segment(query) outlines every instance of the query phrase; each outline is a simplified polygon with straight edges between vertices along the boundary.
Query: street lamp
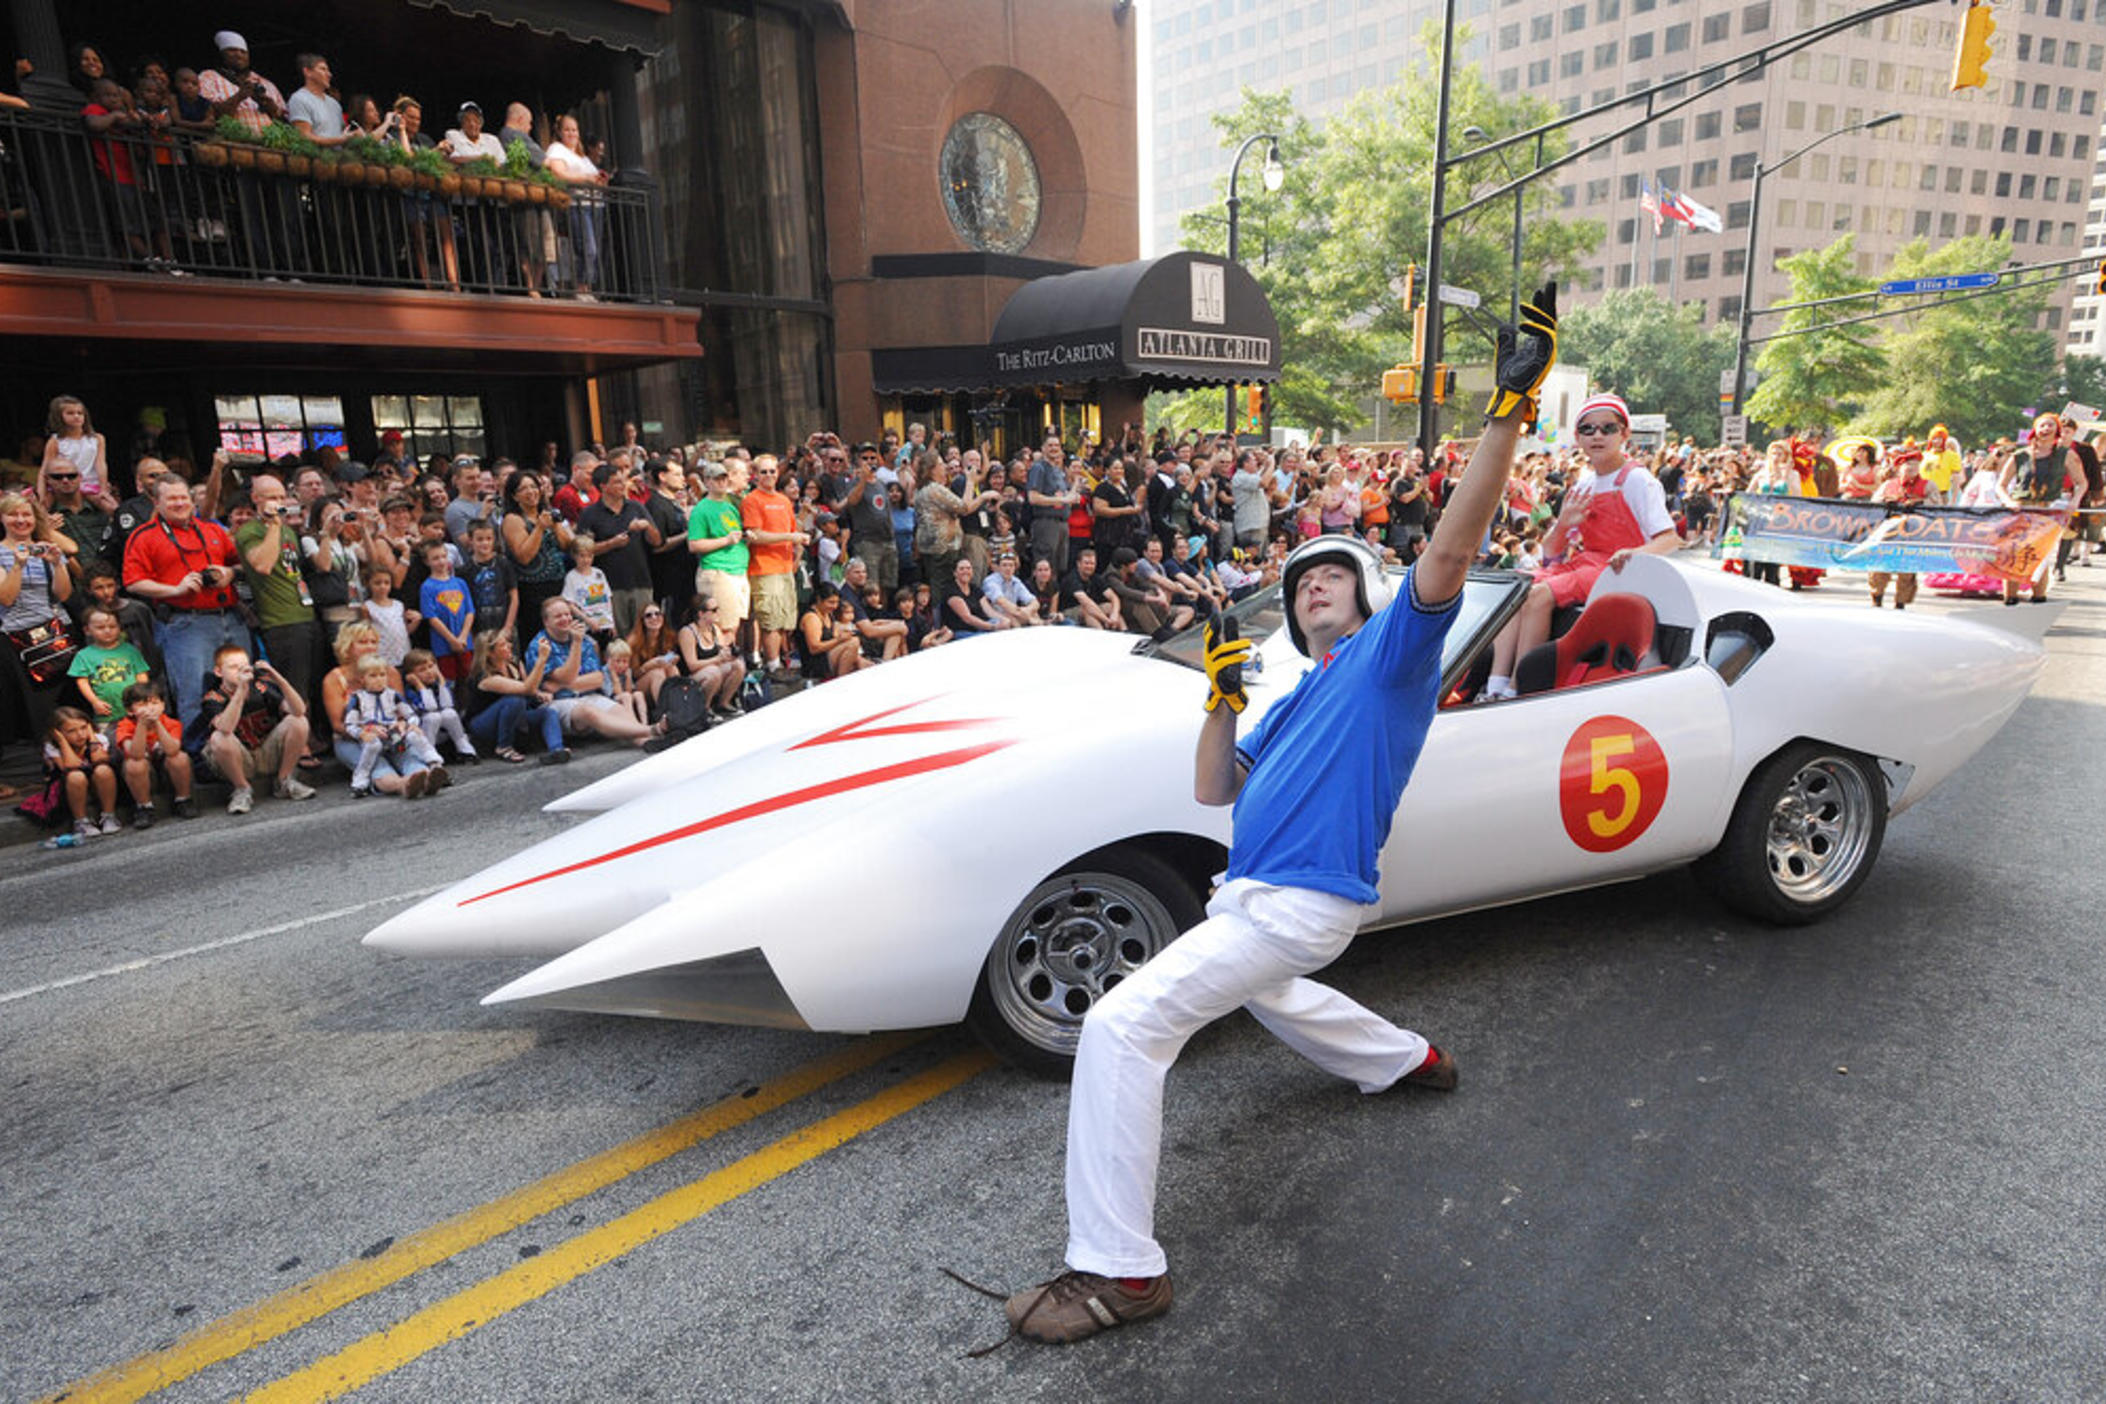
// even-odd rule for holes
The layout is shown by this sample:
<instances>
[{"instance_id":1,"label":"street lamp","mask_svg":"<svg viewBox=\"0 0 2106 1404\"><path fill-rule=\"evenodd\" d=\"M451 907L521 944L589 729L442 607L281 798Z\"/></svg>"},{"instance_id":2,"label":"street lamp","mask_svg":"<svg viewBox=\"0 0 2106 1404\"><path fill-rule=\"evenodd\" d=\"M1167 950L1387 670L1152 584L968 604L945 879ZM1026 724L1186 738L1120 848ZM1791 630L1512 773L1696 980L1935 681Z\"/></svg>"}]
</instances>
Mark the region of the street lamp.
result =
<instances>
[{"instance_id":1,"label":"street lamp","mask_svg":"<svg viewBox=\"0 0 2106 1404\"><path fill-rule=\"evenodd\" d=\"M1247 138L1238 149L1232 163L1226 203L1227 223L1227 259L1233 263L1239 259L1239 220L1241 199L1237 191L1241 163L1252 148L1261 141L1268 144L1261 175L1262 183L1267 193L1277 193L1284 184L1285 168L1280 158L1277 134L1259 133ZM1225 388L1226 430L1233 438L1236 428L1236 386L1232 383Z\"/></svg>"},{"instance_id":2,"label":"street lamp","mask_svg":"<svg viewBox=\"0 0 2106 1404\"><path fill-rule=\"evenodd\" d=\"M1732 389L1732 404L1736 414L1745 415L1744 397L1750 337L1762 186L1764 179L1826 142L1848 134L1875 129L1900 120L1903 114L1895 110L1823 135L1768 166L1758 165L1754 174L1748 224L1743 287L1740 307L1737 351Z\"/></svg>"},{"instance_id":3,"label":"street lamp","mask_svg":"<svg viewBox=\"0 0 2106 1404\"><path fill-rule=\"evenodd\" d=\"M1510 321L1519 325L1523 244L1523 220L1526 185L1515 189L1512 243L1512 266L1510 302ZM1480 145L1492 140L1489 133L1479 126L1473 124L1465 128L1462 134L1465 140ZM1495 151L1504 173L1512 180L1514 172L1502 149ZM1536 167L1541 168L1544 137L1539 133L1536 144Z\"/></svg>"}]
</instances>

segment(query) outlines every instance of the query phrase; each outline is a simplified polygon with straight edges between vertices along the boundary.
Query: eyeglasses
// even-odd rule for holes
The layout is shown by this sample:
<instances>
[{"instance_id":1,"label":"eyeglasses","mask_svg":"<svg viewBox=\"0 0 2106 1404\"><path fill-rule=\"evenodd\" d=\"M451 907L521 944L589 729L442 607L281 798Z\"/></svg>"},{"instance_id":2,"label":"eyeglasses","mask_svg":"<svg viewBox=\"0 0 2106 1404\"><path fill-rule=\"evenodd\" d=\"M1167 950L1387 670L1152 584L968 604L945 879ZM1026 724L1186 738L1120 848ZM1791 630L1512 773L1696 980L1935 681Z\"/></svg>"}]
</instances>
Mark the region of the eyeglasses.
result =
<instances>
[{"instance_id":1,"label":"eyeglasses","mask_svg":"<svg viewBox=\"0 0 2106 1404\"><path fill-rule=\"evenodd\" d=\"M719 606L713 602L702 607L702 612L718 612Z\"/></svg>"},{"instance_id":2,"label":"eyeglasses","mask_svg":"<svg viewBox=\"0 0 2106 1404\"><path fill-rule=\"evenodd\" d=\"M647 620L652 619L661 619L664 617L661 611L653 610L643 611L642 618Z\"/></svg>"},{"instance_id":3,"label":"eyeglasses","mask_svg":"<svg viewBox=\"0 0 2106 1404\"><path fill-rule=\"evenodd\" d=\"M1620 423L1614 421L1605 423L1583 423L1575 426L1575 434L1585 436L1607 436L1616 433L1621 427Z\"/></svg>"},{"instance_id":4,"label":"eyeglasses","mask_svg":"<svg viewBox=\"0 0 2106 1404\"><path fill-rule=\"evenodd\" d=\"M60 473L55 472L47 474L48 480L56 482L65 481L77 481L81 478L79 473Z\"/></svg>"}]
</instances>

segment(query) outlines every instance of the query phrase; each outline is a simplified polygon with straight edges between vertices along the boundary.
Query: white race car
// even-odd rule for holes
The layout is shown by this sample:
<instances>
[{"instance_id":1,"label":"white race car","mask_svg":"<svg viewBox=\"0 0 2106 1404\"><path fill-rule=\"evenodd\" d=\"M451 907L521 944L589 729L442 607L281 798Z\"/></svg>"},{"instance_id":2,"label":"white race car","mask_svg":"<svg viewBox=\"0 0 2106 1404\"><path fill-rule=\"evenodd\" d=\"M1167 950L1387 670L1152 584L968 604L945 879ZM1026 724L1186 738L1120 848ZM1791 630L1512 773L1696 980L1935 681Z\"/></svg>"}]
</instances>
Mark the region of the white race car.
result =
<instances>
[{"instance_id":1,"label":"white race car","mask_svg":"<svg viewBox=\"0 0 2106 1404\"><path fill-rule=\"evenodd\" d=\"M1193 800L1193 758L1205 691L1197 628L1160 644L1078 628L1035 628L959 642L813 689L634 764L549 806L597 816L435 895L369 933L366 945L410 955L538 958L545 961L483 1001L841 1032L966 1022L1008 1059L1044 1071L1064 1069L1092 1002L1199 917L1211 877L1223 869L1231 814ZM1519 698L1487 705L1447 705L1436 718L1382 856L1382 896L1366 926L1387 926L1629 879L1691 862L1733 909L1779 924L1809 921L1848 899L1875 862L1887 821L1943 781L2006 723L2042 669L2050 607L1926 616L1815 602L1705 568L1642 555L1602 579L1573 628L1523 661ZM1444 691L1457 704L1528 583L1510 572L1473 573L1445 648ZM1276 587L1230 611L1257 646L1245 729L1309 666L1288 640Z\"/></svg>"}]
</instances>

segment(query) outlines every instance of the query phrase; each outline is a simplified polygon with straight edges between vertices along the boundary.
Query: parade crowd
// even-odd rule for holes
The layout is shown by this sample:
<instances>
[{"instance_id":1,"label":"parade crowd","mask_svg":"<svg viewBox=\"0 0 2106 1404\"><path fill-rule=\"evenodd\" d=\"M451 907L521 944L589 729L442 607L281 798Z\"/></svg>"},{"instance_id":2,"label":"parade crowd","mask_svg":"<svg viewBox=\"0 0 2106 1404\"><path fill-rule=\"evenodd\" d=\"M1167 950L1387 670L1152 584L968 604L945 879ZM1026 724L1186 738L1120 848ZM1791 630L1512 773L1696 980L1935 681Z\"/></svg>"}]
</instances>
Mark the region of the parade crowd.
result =
<instances>
[{"instance_id":1,"label":"parade crowd","mask_svg":"<svg viewBox=\"0 0 2106 1404\"><path fill-rule=\"evenodd\" d=\"M200 777L227 787L229 812L247 813L260 791L295 802L341 779L356 793L418 798L444 790L461 764L568 761L575 740L662 746L793 690L986 633L1060 625L1163 637L1275 581L1292 544L1329 531L1355 534L1403 563L1420 551L1469 445L1445 444L1428 464L1420 450L1321 443L1270 451L1195 432L1042 441L1003 458L916 425L869 443L820 432L776 454L729 443L647 447L628 424L613 447L544 445L533 463L436 454L419 464L390 431L370 464L326 450L274 463L221 451L201 468L145 437L117 454L78 398L59 397L0 492L1 739L42 748L45 785L11 798L25 817L87 837L153 823L157 786L175 816L194 817ZM1727 498L1736 491L1988 506L2099 500L2098 454L2071 422L2044 414L2021 439L1963 450L1938 426L1920 444L1796 437L1755 452L1678 442L1628 450L1628 462L1658 483L1665 547L1716 543ZM1537 572L1555 565L1565 493L1591 470L1581 450L1537 443L1516 461L1482 563ZM1914 599L1916 580L1891 581L1897 607ZM1930 582L2013 594L1999 581ZM2056 570L2088 561L2067 542ZM1778 567L1756 564L1753 576L1785 584ZM1871 576L1874 605L1891 582ZM1793 589L1820 578L1794 569Z\"/></svg>"}]
</instances>

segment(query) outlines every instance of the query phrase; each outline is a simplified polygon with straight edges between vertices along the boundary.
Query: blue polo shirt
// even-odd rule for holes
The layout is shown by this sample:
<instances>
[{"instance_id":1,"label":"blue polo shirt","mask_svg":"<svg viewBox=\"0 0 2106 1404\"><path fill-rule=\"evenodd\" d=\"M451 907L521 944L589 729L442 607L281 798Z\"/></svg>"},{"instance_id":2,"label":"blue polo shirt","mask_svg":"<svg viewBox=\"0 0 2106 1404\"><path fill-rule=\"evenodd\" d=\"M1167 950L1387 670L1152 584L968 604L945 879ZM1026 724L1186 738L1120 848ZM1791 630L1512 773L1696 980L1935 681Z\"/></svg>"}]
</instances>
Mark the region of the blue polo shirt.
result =
<instances>
[{"instance_id":1,"label":"blue polo shirt","mask_svg":"<svg viewBox=\"0 0 2106 1404\"><path fill-rule=\"evenodd\" d=\"M1414 570L1407 573L1397 600L1318 660L1237 746L1248 772L1235 804L1227 876L1327 892L1364 905L1377 901L1378 857L1436 711L1443 641L1457 614L1462 593L1438 608L1427 608L1416 599Z\"/></svg>"}]
</instances>

